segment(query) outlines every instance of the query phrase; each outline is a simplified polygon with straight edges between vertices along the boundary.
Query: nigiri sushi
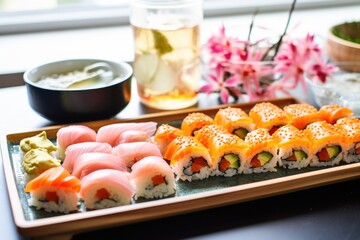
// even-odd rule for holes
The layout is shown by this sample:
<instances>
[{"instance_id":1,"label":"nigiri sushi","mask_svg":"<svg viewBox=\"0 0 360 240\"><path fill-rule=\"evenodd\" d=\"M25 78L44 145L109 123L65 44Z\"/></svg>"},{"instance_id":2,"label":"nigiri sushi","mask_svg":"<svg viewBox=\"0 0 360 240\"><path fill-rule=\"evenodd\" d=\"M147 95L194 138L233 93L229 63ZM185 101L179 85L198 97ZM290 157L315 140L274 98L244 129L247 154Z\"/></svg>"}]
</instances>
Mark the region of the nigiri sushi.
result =
<instances>
[{"instance_id":1,"label":"nigiri sushi","mask_svg":"<svg viewBox=\"0 0 360 240\"><path fill-rule=\"evenodd\" d=\"M118 144L124 143L135 142L152 142L150 135L144 131L140 130L127 130L123 132L122 132L117 142L118 142Z\"/></svg>"},{"instance_id":2,"label":"nigiri sushi","mask_svg":"<svg viewBox=\"0 0 360 240\"><path fill-rule=\"evenodd\" d=\"M248 116L248 114L240 108L230 107L226 107L228 108L219 109L219 110L215 115L214 119L215 123L216 124L220 125L230 133L234 134L236 135L242 139L244 139L248 132L254 130L255 126L252 119Z\"/></svg>"},{"instance_id":3,"label":"nigiri sushi","mask_svg":"<svg viewBox=\"0 0 360 240\"><path fill-rule=\"evenodd\" d=\"M118 145L120 142L121 137L120 139L122 133L128 130L140 130L147 133L150 137L151 136L155 133L157 124L156 122L144 122L140 123L120 123L110 124L102 127L98 130L97 135L96 141L99 142L105 142L109 144L114 147Z\"/></svg>"},{"instance_id":4,"label":"nigiri sushi","mask_svg":"<svg viewBox=\"0 0 360 240\"><path fill-rule=\"evenodd\" d=\"M279 165L285 168L293 169L295 168L300 169L308 166L312 158L312 154L310 150L310 142L308 138L303 131L299 129L292 125L285 125L273 133L273 137L277 143L278 149Z\"/></svg>"},{"instance_id":5,"label":"nigiri sushi","mask_svg":"<svg viewBox=\"0 0 360 240\"><path fill-rule=\"evenodd\" d=\"M96 140L96 134L95 130L83 125L72 125L64 127L63 127L59 129L56 135L57 137L57 145L59 148L58 153L58 157L60 158L64 158L65 151L68 146L76 143L87 142L95 142Z\"/></svg>"},{"instance_id":6,"label":"nigiri sushi","mask_svg":"<svg viewBox=\"0 0 360 240\"><path fill-rule=\"evenodd\" d=\"M203 179L208 178L212 172L213 169L212 162L208 149L203 146L198 140L191 136L179 136L172 141L167 148L163 158L170 160L170 165L176 175L176 179L186 180L189 181Z\"/></svg>"},{"instance_id":7,"label":"nigiri sushi","mask_svg":"<svg viewBox=\"0 0 360 240\"><path fill-rule=\"evenodd\" d=\"M81 181L81 188L79 193L80 197L84 202L87 209L99 209L112 207L130 204L132 198L135 193L135 190L130 181L129 177L129 173L112 169L101 169L93 172L85 176Z\"/></svg>"},{"instance_id":8,"label":"nigiri sushi","mask_svg":"<svg viewBox=\"0 0 360 240\"><path fill-rule=\"evenodd\" d=\"M311 149L313 156L310 163L310 166L331 166L339 164L343 157L345 145L344 144L345 140L343 135L338 132L334 126L324 121L318 122L309 124L304 131L307 136L309 137Z\"/></svg>"},{"instance_id":9,"label":"nigiri sushi","mask_svg":"<svg viewBox=\"0 0 360 240\"><path fill-rule=\"evenodd\" d=\"M336 123L335 126L340 132L344 137L344 156L343 158L345 162L350 163L355 162L359 162L360 160L360 120L356 118L341 118L343 119L339 119Z\"/></svg>"},{"instance_id":10,"label":"nigiri sushi","mask_svg":"<svg viewBox=\"0 0 360 240\"><path fill-rule=\"evenodd\" d=\"M125 163L125 165L129 168L131 168L133 164L145 157L150 156L155 156L162 157L162 155L160 151L157 146L153 143L147 142L133 142L131 143L126 143L120 144L113 148L112 153L116 156L120 157Z\"/></svg>"},{"instance_id":11,"label":"nigiri sushi","mask_svg":"<svg viewBox=\"0 0 360 240\"><path fill-rule=\"evenodd\" d=\"M275 167L277 166L278 162L277 147L275 143L273 138L265 128L259 128L247 134L245 140L249 145L248 149L246 153L246 161L244 165L243 173L247 174L252 173L273 172L277 171Z\"/></svg>"},{"instance_id":12,"label":"nigiri sushi","mask_svg":"<svg viewBox=\"0 0 360 240\"><path fill-rule=\"evenodd\" d=\"M284 111L290 116L290 124L301 130L302 129L306 128L307 125L314 122L323 120L323 117L320 111L319 111L314 107L308 104L304 103L299 103L295 104L291 104L284 107Z\"/></svg>"},{"instance_id":13,"label":"nigiri sushi","mask_svg":"<svg viewBox=\"0 0 360 240\"><path fill-rule=\"evenodd\" d=\"M263 128L268 130L271 136L278 128L279 128L289 123L290 120L286 112L277 106L269 102L260 102L262 103L258 103L250 110L249 114L250 118L252 118L256 128Z\"/></svg>"},{"instance_id":14,"label":"nigiri sushi","mask_svg":"<svg viewBox=\"0 0 360 240\"><path fill-rule=\"evenodd\" d=\"M187 115L183 120L181 126L181 131L182 129L184 135L191 136L193 136L195 131L198 130L207 125L214 124L214 119L209 116L203 113L199 112L195 112Z\"/></svg>"},{"instance_id":15,"label":"nigiri sushi","mask_svg":"<svg viewBox=\"0 0 360 240\"><path fill-rule=\"evenodd\" d=\"M136 189L135 199L142 197L149 199L150 198L161 198L169 196L175 193L175 181L174 174L171 168L168 164L163 158L155 156L149 156L151 157L146 157L132 166L131 177Z\"/></svg>"},{"instance_id":16,"label":"nigiri sushi","mask_svg":"<svg viewBox=\"0 0 360 240\"><path fill-rule=\"evenodd\" d=\"M338 105L325 105L321 107L319 111L322 113L323 117L324 120L331 124L335 124L337 120L341 119L341 118L353 116L353 111L350 109L349 108Z\"/></svg>"},{"instance_id":17,"label":"nigiri sushi","mask_svg":"<svg viewBox=\"0 0 360 240\"><path fill-rule=\"evenodd\" d=\"M165 151L167 146L169 145L172 140L179 136L180 136L184 135L182 131L178 128L172 126L168 124L161 124L157 129L154 136L154 142L158 147L161 153L164 154Z\"/></svg>"},{"instance_id":18,"label":"nigiri sushi","mask_svg":"<svg viewBox=\"0 0 360 240\"><path fill-rule=\"evenodd\" d=\"M80 156L74 164L72 175L80 179L94 171L102 169L114 169L122 171L128 171L124 162L121 158L109 153L104 153L96 152L94 153L85 153Z\"/></svg>"},{"instance_id":19,"label":"nigiri sushi","mask_svg":"<svg viewBox=\"0 0 360 240\"><path fill-rule=\"evenodd\" d=\"M38 209L44 209L49 212L62 212L67 213L78 210L78 193L80 189L81 184L80 180L75 177L70 175L63 167L59 166L59 167L50 168L29 182L25 187L24 191L31 194L31 196L28 201L29 205L37 208Z\"/></svg>"},{"instance_id":20,"label":"nigiri sushi","mask_svg":"<svg viewBox=\"0 0 360 240\"><path fill-rule=\"evenodd\" d=\"M65 169L71 173L72 173L74 164L77 159L84 153L97 152L108 153L112 153L112 148L108 143L92 142L86 142L82 143L79 143L68 146L65 152L65 158L62 165Z\"/></svg>"}]
</instances>

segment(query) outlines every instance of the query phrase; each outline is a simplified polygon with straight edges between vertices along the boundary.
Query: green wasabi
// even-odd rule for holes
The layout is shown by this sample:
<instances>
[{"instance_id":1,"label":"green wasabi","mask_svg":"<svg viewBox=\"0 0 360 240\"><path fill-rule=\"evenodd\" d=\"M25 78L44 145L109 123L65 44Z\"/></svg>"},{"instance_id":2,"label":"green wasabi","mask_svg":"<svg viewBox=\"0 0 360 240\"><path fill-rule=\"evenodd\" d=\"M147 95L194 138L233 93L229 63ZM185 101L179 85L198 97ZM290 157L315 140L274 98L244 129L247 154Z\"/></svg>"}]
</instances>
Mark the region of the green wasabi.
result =
<instances>
[{"instance_id":1,"label":"green wasabi","mask_svg":"<svg viewBox=\"0 0 360 240\"><path fill-rule=\"evenodd\" d=\"M61 161L56 159L48 153L46 149L37 148L27 151L23 158L22 165L26 173L33 175L37 175L40 174L48 169L53 167L57 167L61 165Z\"/></svg>"},{"instance_id":2,"label":"green wasabi","mask_svg":"<svg viewBox=\"0 0 360 240\"><path fill-rule=\"evenodd\" d=\"M57 150L57 148L47 137L47 135L45 131L42 131L42 132L32 137L29 137L21 140L20 142L20 146L21 150L25 153L31 150L31 149L35 149L39 148L44 149L49 153Z\"/></svg>"}]
</instances>

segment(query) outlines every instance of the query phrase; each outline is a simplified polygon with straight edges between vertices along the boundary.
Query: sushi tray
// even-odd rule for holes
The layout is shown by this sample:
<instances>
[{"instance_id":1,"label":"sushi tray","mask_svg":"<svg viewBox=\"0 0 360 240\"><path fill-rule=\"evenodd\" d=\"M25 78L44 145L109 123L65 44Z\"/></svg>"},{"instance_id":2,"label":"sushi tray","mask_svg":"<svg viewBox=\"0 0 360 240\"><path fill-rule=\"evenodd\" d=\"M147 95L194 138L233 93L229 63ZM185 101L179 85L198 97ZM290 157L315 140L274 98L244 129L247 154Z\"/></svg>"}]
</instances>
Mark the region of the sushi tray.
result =
<instances>
[{"instance_id":1,"label":"sushi tray","mask_svg":"<svg viewBox=\"0 0 360 240\"><path fill-rule=\"evenodd\" d=\"M49 140L55 143L58 130L69 125L60 125L32 130L27 132L11 133L1 137L1 150L7 187L15 223L20 234L26 237L51 239L51 237L68 236L86 231L122 225L196 211L258 199L314 187L331 184L360 177L360 163L340 163L335 166L321 166L290 169L277 166L276 171L248 174L238 174L230 177L218 176L212 176L205 179L186 181L176 179L175 184L175 193L165 197L148 199L142 198L132 199L130 204L101 209L89 210L81 200L78 204L78 210L67 213L50 212L30 206L29 202L30 194L24 191L27 181L22 164L23 153L20 147L20 141L45 131ZM183 119L192 112L200 112L212 117L225 105L203 109L196 108L144 115L134 119L112 119L82 123L96 132L103 126L120 123L133 123L154 122L158 125L167 124L180 128ZM283 98L269 101L280 108L291 104L300 103L295 98ZM240 108L247 112L257 103L257 102L226 105Z\"/></svg>"}]
</instances>

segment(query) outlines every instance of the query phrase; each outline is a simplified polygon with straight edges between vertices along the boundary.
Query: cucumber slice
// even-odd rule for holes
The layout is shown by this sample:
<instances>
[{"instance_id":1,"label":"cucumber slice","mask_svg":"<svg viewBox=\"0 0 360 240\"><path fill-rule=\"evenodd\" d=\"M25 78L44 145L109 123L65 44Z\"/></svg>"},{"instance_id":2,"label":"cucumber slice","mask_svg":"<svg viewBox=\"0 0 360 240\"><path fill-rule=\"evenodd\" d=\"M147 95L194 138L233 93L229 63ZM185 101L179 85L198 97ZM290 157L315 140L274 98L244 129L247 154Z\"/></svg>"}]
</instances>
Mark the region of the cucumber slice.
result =
<instances>
[{"instance_id":1,"label":"cucumber slice","mask_svg":"<svg viewBox=\"0 0 360 240\"><path fill-rule=\"evenodd\" d=\"M258 157L257 157L261 164L262 167L264 165L272 159L273 155L271 153L267 152L262 152L258 154Z\"/></svg>"},{"instance_id":2,"label":"cucumber slice","mask_svg":"<svg viewBox=\"0 0 360 240\"><path fill-rule=\"evenodd\" d=\"M244 140L247 134L248 134L248 130L244 128L238 128L240 129L236 129L233 133L239 137Z\"/></svg>"},{"instance_id":3,"label":"cucumber slice","mask_svg":"<svg viewBox=\"0 0 360 240\"><path fill-rule=\"evenodd\" d=\"M294 154L296 158L297 161L300 161L307 158L307 155L304 151L300 150L294 150Z\"/></svg>"},{"instance_id":4,"label":"cucumber slice","mask_svg":"<svg viewBox=\"0 0 360 240\"><path fill-rule=\"evenodd\" d=\"M326 150L328 154L330 159L335 158L341 151L341 147L339 146L329 146L331 147L326 147Z\"/></svg>"},{"instance_id":5,"label":"cucumber slice","mask_svg":"<svg viewBox=\"0 0 360 240\"><path fill-rule=\"evenodd\" d=\"M234 154L227 154L223 156L225 157L224 158L230 163L229 168L239 168L240 164L239 162L239 158L238 155Z\"/></svg>"}]
</instances>

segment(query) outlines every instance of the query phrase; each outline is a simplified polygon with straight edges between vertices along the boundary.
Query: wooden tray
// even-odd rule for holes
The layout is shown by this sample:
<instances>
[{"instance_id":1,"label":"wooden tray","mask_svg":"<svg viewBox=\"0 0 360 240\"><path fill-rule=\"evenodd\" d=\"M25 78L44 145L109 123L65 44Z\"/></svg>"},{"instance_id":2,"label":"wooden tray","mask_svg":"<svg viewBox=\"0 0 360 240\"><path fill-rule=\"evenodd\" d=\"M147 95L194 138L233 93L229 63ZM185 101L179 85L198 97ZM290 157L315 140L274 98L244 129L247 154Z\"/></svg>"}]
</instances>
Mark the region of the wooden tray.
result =
<instances>
[{"instance_id":1,"label":"wooden tray","mask_svg":"<svg viewBox=\"0 0 360 240\"><path fill-rule=\"evenodd\" d=\"M19 231L23 236L36 238L67 237L76 233L137 222L189 212L252 200L318 186L358 178L360 174L360 163L346 164L334 167L320 168L310 167L299 170L290 170L279 168L277 172L245 175L241 174L230 178L220 177L211 177L203 181L177 182L176 195L165 199L138 201L129 205L106 209L89 211L84 209L76 213L64 214L47 213L41 210L36 210L28 206L27 201L28 195L23 192L25 184L22 180L22 171L20 163L21 159L19 147L19 141L26 137L33 136L41 131L45 130L50 139L55 139L56 133L63 125L38 129L33 131L9 134L1 137L1 148L8 191L15 223ZM147 115L134 119L113 119L101 121L82 123L96 130L102 126L109 124L121 122L131 122L154 121L161 123L169 123L177 126L187 114L194 111L203 112L209 115L214 115L221 106L204 109L191 109ZM297 102L293 97L271 101L280 107ZM246 111L253 107L255 103L233 104L232 106L240 107Z\"/></svg>"}]
</instances>

